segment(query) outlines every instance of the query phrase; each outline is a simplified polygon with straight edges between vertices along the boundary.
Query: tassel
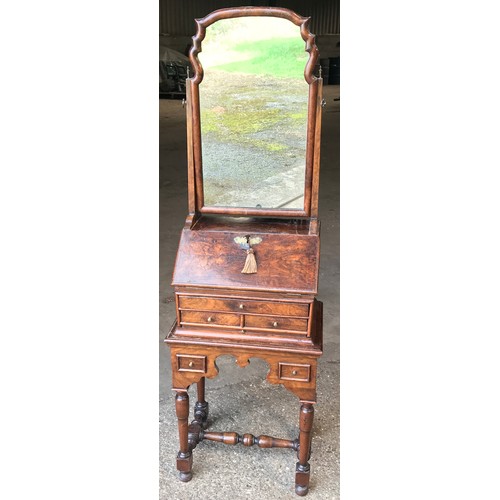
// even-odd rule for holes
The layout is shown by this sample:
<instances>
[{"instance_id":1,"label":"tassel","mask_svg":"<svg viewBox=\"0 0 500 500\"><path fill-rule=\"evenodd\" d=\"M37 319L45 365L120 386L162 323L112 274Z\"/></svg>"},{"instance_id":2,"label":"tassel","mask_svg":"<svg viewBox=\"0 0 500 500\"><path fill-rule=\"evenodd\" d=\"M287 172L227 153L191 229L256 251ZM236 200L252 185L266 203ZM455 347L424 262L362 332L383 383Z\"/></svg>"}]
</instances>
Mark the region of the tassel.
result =
<instances>
[{"instance_id":1,"label":"tassel","mask_svg":"<svg viewBox=\"0 0 500 500\"><path fill-rule=\"evenodd\" d=\"M257 273L257 265L253 249L251 248L250 248L246 250L247 254L247 255L244 267L241 273L250 274Z\"/></svg>"}]
</instances>

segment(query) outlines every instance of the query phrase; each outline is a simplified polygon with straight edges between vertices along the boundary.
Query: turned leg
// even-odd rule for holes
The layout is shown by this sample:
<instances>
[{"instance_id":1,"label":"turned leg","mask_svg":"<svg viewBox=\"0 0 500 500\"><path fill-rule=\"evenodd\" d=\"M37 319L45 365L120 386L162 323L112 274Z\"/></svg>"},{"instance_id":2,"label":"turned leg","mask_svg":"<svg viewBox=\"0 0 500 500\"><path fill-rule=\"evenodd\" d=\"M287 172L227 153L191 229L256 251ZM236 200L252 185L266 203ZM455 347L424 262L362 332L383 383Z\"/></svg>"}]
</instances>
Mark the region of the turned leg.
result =
<instances>
[{"instance_id":1,"label":"turned leg","mask_svg":"<svg viewBox=\"0 0 500 500\"><path fill-rule=\"evenodd\" d=\"M188 428L189 406L189 397L187 392L177 392L176 397L176 413L178 422L180 450L177 456L177 468L180 473L180 480L184 482L190 481L192 478L192 452L190 449L188 439Z\"/></svg>"},{"instance_id":2,"label":"turned leg","mask_svg":"<svg viewBox=\"0 0 500 500\"><path fill-rule=\"evenodd\" d=\"M209 407L208 402L205 401L205 377L202 377L200 381L197 384L197 394L198 398L194 408L194 418L196 422L198 422L203 429L207 427L207 423Z\"/></svg>"},{"instance_id":3,"label":"turned leg","mask_svg":"<svg viewBox=\"0 0 500 500\"><path fill-rule=\"evenodd\" d=\"M303 496L307 495L309 487L310 467L308 461L310 456L311 440L311 431L313 422L314 408L311 403L302 403L300 411L300 420L299 451L298 456L299 460L296 465L295 487L296 495Z\"/></svg>"}]
</instances>

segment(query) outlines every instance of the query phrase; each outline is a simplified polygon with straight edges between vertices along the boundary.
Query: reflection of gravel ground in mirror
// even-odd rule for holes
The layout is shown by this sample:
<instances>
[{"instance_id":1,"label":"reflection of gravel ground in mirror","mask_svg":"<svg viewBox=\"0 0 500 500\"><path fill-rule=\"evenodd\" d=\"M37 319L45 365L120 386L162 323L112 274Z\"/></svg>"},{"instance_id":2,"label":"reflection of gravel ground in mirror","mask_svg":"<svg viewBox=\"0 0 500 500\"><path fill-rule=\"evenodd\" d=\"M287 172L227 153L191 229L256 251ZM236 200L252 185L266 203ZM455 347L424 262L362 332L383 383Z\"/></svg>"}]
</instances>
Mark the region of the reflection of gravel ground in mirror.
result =
<instances>
[{"instance_id":1,"label":"reflection of gravel ground in mirror","mask_svg":"<svg viewBox=\"0 0 500 500\"><path fill-rule=\"evenodd\" d=\"M304 183L304 167L300 165L278 170L279 162L279 155L249 147L230 144L223 145L210 143L209 147L204 148L208 156L212 154L217 158L218 164L217 168L211 168L209 173L204 173L205 204L216 206L238 206L255 207L258 203L263 207L277 207L302 194L302 187ZM252 161L252 167L240 169L239 165ZM302 204L297 207L302 209Z\"/></svg>"},{"instance_id":2,"label":"reflection of gravel ground in mirror","mask_svg":"<svg viewBox=\"0 0 500 500\"><path fill-rule=\"evenodd\" d=\"M304 80L277 78L209 70L200 86L200 105L202 117L202 146L205 205L256 207L257 203L264 207L276 207L284 205L302 194L305 174L305 151L307 115L308 86ZM289 204L286 208L302 208L303 199L299 198L296 202Z\"/></svg>"}]
</instances>

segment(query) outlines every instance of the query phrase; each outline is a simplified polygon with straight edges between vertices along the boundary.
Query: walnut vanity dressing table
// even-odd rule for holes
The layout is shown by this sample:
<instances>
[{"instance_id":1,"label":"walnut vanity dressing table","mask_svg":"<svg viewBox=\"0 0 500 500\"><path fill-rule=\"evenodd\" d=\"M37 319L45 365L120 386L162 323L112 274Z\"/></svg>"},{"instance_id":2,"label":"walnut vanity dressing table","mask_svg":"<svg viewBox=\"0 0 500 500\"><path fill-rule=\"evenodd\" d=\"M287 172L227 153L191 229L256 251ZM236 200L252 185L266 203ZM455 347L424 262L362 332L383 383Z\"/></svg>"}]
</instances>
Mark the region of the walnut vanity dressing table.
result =
<instances>
[{"instance_id":1,"label":"walnut vanity dressing table","mask_svg":"<svg viewBox=\"0 0 500 500\"><path fill-rule=\"evenodd\" d=\"M317 359L322 353L322 303L316 300L319 264L319 238L318 201L322 97L322 78L314 73L319 53L308 27L309 19L283 8L242 7L218 10L199 20L190 55L194 74L186 80L189 211L179 244L172 284L175 290L177 319L165 340L170 348L180 443L177 464L182 482L192 479L193 450L204 440L247 446L289 448L297 453L295 492L306 496L309 487L311 438L316 392ZM216 360L221 355L232 355L240 367L247 366L251 357L261 358L269 364L268 383L283 385L300 399L298 436L291 439L207 430L208 405L205 399L205 379L218 376ZM197 383L194 418L190 424L188 388Z\"/></svg>"}]
</instances>

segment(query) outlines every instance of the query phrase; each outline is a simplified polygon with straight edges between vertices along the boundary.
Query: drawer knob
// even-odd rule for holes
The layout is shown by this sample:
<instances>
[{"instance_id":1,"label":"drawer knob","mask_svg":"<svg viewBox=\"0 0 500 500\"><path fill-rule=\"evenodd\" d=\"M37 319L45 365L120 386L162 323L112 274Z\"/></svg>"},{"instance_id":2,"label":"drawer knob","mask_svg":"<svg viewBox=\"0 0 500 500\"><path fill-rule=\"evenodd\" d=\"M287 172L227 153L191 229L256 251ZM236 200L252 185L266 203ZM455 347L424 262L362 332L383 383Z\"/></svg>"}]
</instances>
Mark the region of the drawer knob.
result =
<instances>
[{"instance_id":1,"label":"drawer knob","mask_svg":"<svg viewBox=\"0 0 500 500\"><path fill-rule=\"evenodd\" d=\"M242 328L241 333L245 334L243 333L245 333L247 332L243 329Z\"/></svg>"},{"instance_id":2,"label":"drawer knob","mask_svg":"<svg viewBox=\"0 0 500 500\"><path fill-rule=\"evenodd\" d=\"M210 315L207 319L207 321L210 322L208 323L213 322L213 319Z\"/></svg>"},{"instance_id":3,"label":"drawer knob","mask_svg":"<svg viewBox=\"0 0 500 500\"><path fill-rule=\"evenodd\" d=\"M297 370L293 370L292 373L292 375L296 376L298 374Z\"/></svg>"},{"instance_id":4,"label":"drawer knob","mask_svg":"<svg viewBox=\"0 0 500 500\"><path fill-rule=\"evenodd\" d=\"M244 304L239 304L239 309L244 309Z\"/></svg>"},{"instance_id":5,"label":"drawer knob","mask_svg":"<svg viewBox=\"0 0 500 500\"><path fill-rule=\"evenodd\" d=\"M276 322L273 322L273 327L278 327L278 322L274 321Z\"/></svg>"},{"instance_id":6,"label":"drawer knob","mask_svg":"<svg viewBox=\"0 0 500 500\"><path fill-rule=\"evenodd\" d=\"M194 365L194 362L192 361L191 360L188 364L188 365L191 369Z\"/></svg>"}]
</instances>

